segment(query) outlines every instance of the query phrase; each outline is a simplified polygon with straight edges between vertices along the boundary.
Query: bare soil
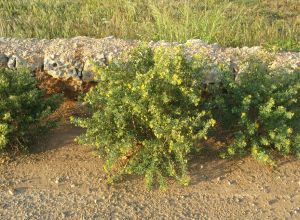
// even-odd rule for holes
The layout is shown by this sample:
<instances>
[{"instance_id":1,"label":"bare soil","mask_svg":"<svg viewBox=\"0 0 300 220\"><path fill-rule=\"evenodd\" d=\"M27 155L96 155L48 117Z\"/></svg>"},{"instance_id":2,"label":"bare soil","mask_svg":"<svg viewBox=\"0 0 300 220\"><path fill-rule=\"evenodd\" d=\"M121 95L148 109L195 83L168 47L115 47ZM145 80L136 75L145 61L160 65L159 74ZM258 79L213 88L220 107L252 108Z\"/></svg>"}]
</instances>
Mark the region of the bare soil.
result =
<instances>
[{"instance_id":1,"label":"bare soil","mask_svg":"<svg viewBox=\"0 0 300 220\"><path fill-rule=\"evenodd\" d=\"M170 180L168 189L164 191L156 189L150 192L146 190L142 177L128 177L119 183L112 186L106 184L105 177L106 173L102 170L103 160L96 155L92 146L80 146L73 139L84 131L65 122L45 136L40 138L32 154L12 157L0 156L0 219L60 219L64 218L75 219L300 219L300 162L291 158L282 159L278 164L277 168L273 169L250 158L227 160L220 159L210 146L218 143L208 142L208 149L200 155L191 158L190 165L191 184L187 187L180 186L174 181ZM72 114L72 110L68 109L61 112L66 115Z\"/></svg>"}]
</instances>

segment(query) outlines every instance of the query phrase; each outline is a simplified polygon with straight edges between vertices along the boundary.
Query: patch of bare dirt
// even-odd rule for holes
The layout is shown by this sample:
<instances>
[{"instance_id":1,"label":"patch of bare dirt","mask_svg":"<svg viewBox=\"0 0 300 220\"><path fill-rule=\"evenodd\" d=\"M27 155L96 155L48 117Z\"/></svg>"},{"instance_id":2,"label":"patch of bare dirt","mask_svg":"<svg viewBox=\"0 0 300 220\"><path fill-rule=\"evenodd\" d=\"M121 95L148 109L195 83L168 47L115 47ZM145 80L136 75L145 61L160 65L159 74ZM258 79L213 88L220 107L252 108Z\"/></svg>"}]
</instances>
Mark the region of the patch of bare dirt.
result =
<instances>
[{"instance_id":1,"label":"patch of bare dirt","mask_svg":"<svg viewBox=\"0 0 300 220\"><path fill-rule=\"evenodd\" d=\"M41 72L36 72L36 79L37 79L39 83L39 87L43 89L46 89L47 94L51 94L64 93L64 96L68 98L69 99L75 100L80 93L84 93L88 92L90 88L95 86L97 82L86 82L75 80L71 78L67 79L68 80L57 79L51 76L44 72L39 71Z\"/></svg>"},{"instance_id":2,"label":"patch of bare dirt","mask_svg":"<svg viewBox=\"0 0 300 220\"><path fill-rule=\"evenodd\" d=\"M300 219L300 162L291 158L283 159L275 170L249 158L245 158L238 160L221 160L213 150L207 150L200 156L193 157L190 162L190 173L192 180L190 186L184 188L170 179L168 191L156 190L149 192L145 189L143 179L139 177L129 177L120 183L113 186L108 186L105 181L105 173L102 168L103 160L95 155L93 146L81 146L74 142L74 138L84 131L65 122L46 136L40 138L33 153L29 155L23 155L8 159L1 157L0 162L0 219L59 219L63 218L78 219L214 219ZM64 105L60 111L63 115L73 114L78 105L70 102ZM219 143L208 143L212 145Z\"/></svg>"}]
</instances>

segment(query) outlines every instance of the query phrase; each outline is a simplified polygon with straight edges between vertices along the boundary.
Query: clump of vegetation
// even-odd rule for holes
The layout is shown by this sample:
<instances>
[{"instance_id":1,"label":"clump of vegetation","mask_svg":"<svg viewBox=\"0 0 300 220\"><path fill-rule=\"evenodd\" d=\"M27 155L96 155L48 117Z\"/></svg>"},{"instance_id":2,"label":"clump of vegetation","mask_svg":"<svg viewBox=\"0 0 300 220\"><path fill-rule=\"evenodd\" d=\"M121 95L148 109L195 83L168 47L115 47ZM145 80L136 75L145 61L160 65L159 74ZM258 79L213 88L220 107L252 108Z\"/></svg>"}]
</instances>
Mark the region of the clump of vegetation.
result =
<instances>
[{"instance_id":1,"label":"clump of vegetation","mask_svg":"<svg viewBox=\"0 0 300 220\"><path fill-rule=\"evenodd\" d=\"M300 51L300 30L299 25L300 1L296 0L282 1L258 0L238 0L234 1L228 0L179 0L175 1L159 0L132 0L128 1L120 0L71 0L16 0L12 1L0 0L0 35L10 37L28 37L49 38L83 36L102 37L113 35L119 38L149 40L162 40L184 42L189 39L199 38L210 43L218 43L224 46L252 46L260 45L277 50L282 49Z\"/></svg>"},{"instance_id":2,"label":"clump of vegetation","mask_svg":"<svg viewBox=\"0 0 300 220\"><path fill-rule=\"evenodd\" d=\"M293 73L278 69L271 70L267 61L249 60L243 66L243 70L237 76L225 66L221 64L217 67L201 56L195 56L192 61L188 61L184 56L182 47L160 47L152 50L143 46L130 53L128 59L120 59L98 69L99 84L85 95L84 101L90 112L90 116L86 118L72 118L73 123L87 129L85 134L81 135L77 140L83 144L90 144L96 146L101 157L106 159L105 167L106 171L112 174L110 182L125 174L135 174L144 175L146 182L149 187L158 182L163 188L166 184L165 177L173 177L185 185L190 181L187 170L188 160L188 155L200 149L201 140L213 135L221 130L228 134L231 143L222 153L223 157L251 154L257 159L275 166L275 155L300 155L300 72L296 69ZM218 68L218 77L215 83L207 85L205 81L207 75L213 69Z\"/></svg>"},{"instance_id":3,"label":"clump of vegetation","mask_svg":"<svg viewBox=\"0 0 300 220\"><path fill-rule=\"evenodd\" d=\"M224 157L239 154L243 155L247 154L251 154L256 158L270 164L274 164L273 156L279 153L283 155L294 154L300 156L300 72L296 71L289 73L282 70L270 70L267 63L256 60L250 60L247 67L236 78L232 73L224 71L220 76L219 82L210 87L211 98L208 102L218 122L222 129L229 130L229 134L234 134L234 139L231 145L227 149L226 153L222 154Z\"/></svg>"},{"instance_id":4,"label":"clump of vegetation","mask_svg":"<svg viewBox=\"0 0 300 220\"><path fill-rule=\"evenodd\" d=\"M37 88L37 82L33 76L28 71L24 70L20 71L0 69L0 151L11 150L19 150L24 151L28 150L28 145L37 134L43 130L53 125L53 121L48 121L46 120L50 113L54 111L59 105L61 99L61 95L54 95L45 99L45 92Z\"/></svg>"},{"instance_id":5,"label":"clump of vegetation","mask_svg":"<svg viewBox=\"0 0 300 220\"><path fill-rule=\"evenodd\" d=\"M158 48L153 51L144 46L131 53L128 61L114 61L107 67L99 69L99 84L85 95L84 101L89 108L92 117L84 118L73 118L72 121L76 124L87 129L85 134L79 137L79 142L85 144L91 144L96 146L101 156L106 158L105 169L114 174L112 180L122 174L137 174L145 176L146 183L150 187L157 183L162 187L166 185L165 180L167 176L175 178L185 186L189 181L187 170L187 155L194 149L201 139L206 138L207 132L215 123L209 112L203 110L202 87L202 72L206 64L199 62L197 66L189 62L183 57L182 47L168 48Z\"/></svg>"}]
</instances>

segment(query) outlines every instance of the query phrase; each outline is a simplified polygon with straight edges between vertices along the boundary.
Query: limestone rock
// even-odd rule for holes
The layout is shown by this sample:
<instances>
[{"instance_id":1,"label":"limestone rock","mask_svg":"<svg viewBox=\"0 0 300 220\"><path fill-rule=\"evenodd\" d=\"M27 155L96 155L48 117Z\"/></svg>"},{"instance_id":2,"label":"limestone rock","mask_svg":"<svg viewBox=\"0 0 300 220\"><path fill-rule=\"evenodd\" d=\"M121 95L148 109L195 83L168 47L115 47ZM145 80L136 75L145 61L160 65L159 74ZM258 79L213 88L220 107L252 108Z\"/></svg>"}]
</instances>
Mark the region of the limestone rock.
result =
<instances>
[{"instance_id":1,"label":"limestone rock","mask_svg":"<svg viewBox=\"0 0 300 220\"><path fill-rule=\"evenodd\" d=\"M11 69L16 68L16 63L17 57L15 56L13 56L9 58L7 63L7 67Z\"/></svg>"},{"instance_id":2,"label":"limestone rock","mask_svg":"<svg viewBox=\"0 0 300 220\"><path fill-rule=\"evenodd\" d=\"M101 65L106 65L113 60L119 58L123 53L128 51L137 46L141 42L134 40L124 40L111 37L100 39L96 39L85 37L77 37L69 39L54 39L50 40L44 39L27 39L0 38L0 67L15 68L19 68L26 67L34 71L47 75L71 85L76 90L82 88L82 84L96 82L94 64ZM254 56L259 59L271 61L270 68L285 68L289 71L300 67L300 52L286 52L274 53L267 51L261 47L225 48L217 44L208 44L201 40L197 39L192 39L183 44L175 42L168 42L162 41L154 42L152 41L147 44L153 49L157 47L171 47L180 45L183 46L185 57L190 60L198 56L207 59L213 64L217 65L221 64L238 75L245 68L244 64L246 60ZM212 65L210 70L205 73L205 82L210 83L217 80L218 72Z\"/></svg>"},{"instance_id":3,"label":"limestone rock","mask_svg":"<svg viewBox=\"0 0 300 220\"><path fill-rule=\"evenodd\" d=\"M82 73L82 79L84 82L95 81L95 77L96 73L95 67L96 63L95 62L91 60L87 60L85 63Z\"/></svg>"}]
</instances>

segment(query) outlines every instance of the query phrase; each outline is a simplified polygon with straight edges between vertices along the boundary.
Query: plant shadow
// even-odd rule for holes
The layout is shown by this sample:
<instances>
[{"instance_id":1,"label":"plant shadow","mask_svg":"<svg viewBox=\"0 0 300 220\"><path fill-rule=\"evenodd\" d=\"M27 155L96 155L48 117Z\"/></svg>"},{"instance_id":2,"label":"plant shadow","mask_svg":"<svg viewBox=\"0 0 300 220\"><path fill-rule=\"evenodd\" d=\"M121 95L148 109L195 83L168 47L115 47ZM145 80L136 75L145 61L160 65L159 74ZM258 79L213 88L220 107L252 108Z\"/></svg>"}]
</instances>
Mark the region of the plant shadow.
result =
<instances>
[{"instance_id":1,"label":"plant shadow","mask_svg":"<svg viewBox=\"0 0 300 220\"><path fill-rule=\"evenodd\" d=\"M204 143L203 149L200 154L191 156L189 163L189 172L191 179L190 185L195 185L200 182L207 181L211 181L219 178L220 179L224 178L230 173L234 170L238 163L243 158L222 159L219 155L222 148L225 143L218 141L210 140Z\"/></svg>"},{"instance_id":2,"label":"plant shadow","mask_svg":"<svg viewBox=\"0 0 300 220\"><path fill-rule=\"evenodd\" d=\"M76 143L75 140L76 137L84 133L84 129L71 124L69 120L71 116L80 117L85 117L85 111L84 106L81 106L77 101L71 100L67 100L53 113L49 117L50 120L58 120L60 121L57 127L50 129L47 133L35 138L33 143L30 148L30 153L39 153L44 152L50 150L58 149L68 145Z\"/></svg>"},{"instance_id":3,"label":"plant shadow","mask_svg":"<svg viewBox=\"0 0 300 220\"><path fill-rule=\"evenodd\" d=\"M58 126L58 127L51 130L46 134L39 137L31 147L30 149L30 153L36 154L44 152L51 150L57 149L76 143L75 138L84 132L84 129L77 127L68 123Z\"/></svg>"}]
</instances>

